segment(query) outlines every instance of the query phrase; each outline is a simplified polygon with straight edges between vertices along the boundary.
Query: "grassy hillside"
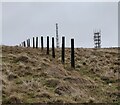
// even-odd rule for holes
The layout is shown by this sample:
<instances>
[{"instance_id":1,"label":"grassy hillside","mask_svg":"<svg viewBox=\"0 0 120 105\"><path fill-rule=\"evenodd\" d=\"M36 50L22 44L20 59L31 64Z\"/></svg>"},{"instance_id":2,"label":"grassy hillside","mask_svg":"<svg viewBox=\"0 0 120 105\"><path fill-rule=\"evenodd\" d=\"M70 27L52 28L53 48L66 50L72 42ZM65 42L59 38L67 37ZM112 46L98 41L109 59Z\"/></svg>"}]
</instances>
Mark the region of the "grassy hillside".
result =
<instances>
[{"instance_id":1,"label":"grassy hillside","mask_svg":"<svg viewBox=\"0 0 120 105\"><path fill-rule=\"evenodd\" d=\"M52 58L50 50L50 55L46 55L46 49L43 50L45 51L41 51L41 49L26 48L18 47L13 47L3 46L2 49L2 83L3 89L2 93L3 103L58 103L94 103L92 102L99 103L115 103L119 102L120 95L118 89L119 89L118 84L119 81L118 76L118 64L119 66L118 57L118 49L116 48L108 48L104 49L102 48L97 50L88 48L81 48L75 49L75 69L70 68L70 49L66 47L65 62L64 66L61 62L61 49L57 49L56 52L56 59Z\"/></svg>"}]
</instances>

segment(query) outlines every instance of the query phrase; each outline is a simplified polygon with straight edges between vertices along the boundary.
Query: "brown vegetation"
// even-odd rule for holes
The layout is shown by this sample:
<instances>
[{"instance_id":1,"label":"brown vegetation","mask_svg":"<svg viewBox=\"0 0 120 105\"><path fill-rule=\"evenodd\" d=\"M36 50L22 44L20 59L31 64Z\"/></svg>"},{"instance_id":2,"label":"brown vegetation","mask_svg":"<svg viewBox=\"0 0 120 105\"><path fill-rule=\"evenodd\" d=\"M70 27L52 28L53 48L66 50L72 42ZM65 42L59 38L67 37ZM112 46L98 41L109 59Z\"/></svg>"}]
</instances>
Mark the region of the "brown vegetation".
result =
<instances>
[{"instance_id":1,"label":"brown vegetation","mask_svg":"<svg viewBox=\"0 0 120 105\"><path fill-rule=\"evenodd\" d=\"M42 52L40 48L36 49L19 47L13 47L3 46L2 49L2 82L3 92L2 96L3 100L3 103L59 103L111 103L115 103L119 102L120 95L119 94L119 89L118 85L119 81L118 76L118 64L119 66L118 57L118 49L116 48L104 48L99 49L85 48L76 48L75 51L75 69L71 68L70 65L70 49L68 48L65 49L65 64L61 64L61 49L56 49L56 59L52 58L51 53L51 49L50 51L50 55L46 55L46 50L45 48Z\"/></svg>"}]
</instances>

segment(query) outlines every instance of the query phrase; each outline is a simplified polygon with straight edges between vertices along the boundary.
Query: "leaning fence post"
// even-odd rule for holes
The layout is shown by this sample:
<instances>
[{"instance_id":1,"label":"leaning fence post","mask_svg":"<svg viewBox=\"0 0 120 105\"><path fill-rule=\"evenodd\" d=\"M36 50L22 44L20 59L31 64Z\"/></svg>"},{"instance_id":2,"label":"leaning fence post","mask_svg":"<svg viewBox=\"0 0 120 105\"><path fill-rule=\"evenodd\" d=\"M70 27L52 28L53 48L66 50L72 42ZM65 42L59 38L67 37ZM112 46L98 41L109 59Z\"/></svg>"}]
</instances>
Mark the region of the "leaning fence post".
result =
<instances>
[{"instance_id":1,"label":"leaning fence post","mask_svg":"<svg viewBox=\"0 0 120 105\"><path fill-rule=\"evenodd\" d=\"M62 63L66 62L65 61L65 57L64 59L65 55L65 37L62 37Z\"/></svg>"},{"instance_id":2,"label":"leaning fence post","mask_svg":"<svg viewBox=\"0 0 120 105\"><path fill-rule=\"evenodd\" d=\"M38 37L36 37L36 48L38 48Z\"/></svg>"},{"instance_id":3,"label":"leaning fence post","mask_svg":"<svg viewBox=\"0 0 120 105\"><path fill-rule=\"evenodd\" d=\"M35 40L33 36L33 48L35 48Z\"/></svg>"},{"instance_id":4,"label":"leaning fence post","mask_svg":"<svg viewBox=\"0 0 120 105\"><path fill-rule=\"evenodd\" d=\"M43 36L41 36L41 48L43 51Z\"/></svg>"},{"instance_id":5,"label":"leaning fence post","mask_svg":"<svg viewBox=\"0 0 120 105\"><path fill-rule=\"evenodd\" d=\"M49 36L47 36L47 53L49 56Z\"/></svg>"},{"instance_id":6,"label":"leaning fence post","mask_svg":"<svg viewBox=\"0 0 120 105\"><path fill-rule=\"evenodd\" d=\"M54 43L54 37L52 37L52 57L55 58L55 54Z\"/></svg>"},{"instance_id":7,"label":"leaning fence post","mask_svg":"<svg viewBox=\"0 0 120 105\"><path fill-rule=\"evenodd\" d=\"M71 67L75 68L75 64L74 57L74 39L71 39Z\"/></svg>"}]
</instances>

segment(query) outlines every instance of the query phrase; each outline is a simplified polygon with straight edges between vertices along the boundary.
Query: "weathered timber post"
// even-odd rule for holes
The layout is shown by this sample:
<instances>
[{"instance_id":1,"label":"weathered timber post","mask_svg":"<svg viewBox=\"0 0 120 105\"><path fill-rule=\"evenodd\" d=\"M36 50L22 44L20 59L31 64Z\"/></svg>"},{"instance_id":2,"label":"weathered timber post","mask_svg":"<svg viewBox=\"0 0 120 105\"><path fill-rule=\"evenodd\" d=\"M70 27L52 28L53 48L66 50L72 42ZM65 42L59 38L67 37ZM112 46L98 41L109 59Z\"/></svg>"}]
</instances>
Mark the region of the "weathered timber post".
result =
<instances>
[{"instance_id":1,"label":"weathered timber post","mask_svg":"<svg viewBox=\"0 0 120 105\"><path fill-rule=\"evenodd\" d=\"M64 65L65 59L65 37L62 37L62 62Z\"/></svg>"},{"instance_id":2,"label":"weathered timber post","mask_svg":"<svg viewBox=\"0 0 120 105\"><path fill-rule=\"evenodd\" d=\"M38 48L38 37L36 37L36 48Z\"/></svg>"},{"instance_id":3,"label":"weathered timber post","mask_svg":"<svg viewBox=\"0 0 120 105\"><path fill-rule=\"evenodd\" d=\"M24 40L23 45L25 48L26 46L26 44Z\"/></svg>"},{"instance_id":4,"label":"weathered timber post","mask_svg":"<svg viewBox=\"0 0 120 105\"><path fill-rule=\"evenodd\" d=\"M74 39L71 39L71 67L74 68L75 68L75 64L74 55Z\"/></svg>"},{"instance_id":5,"label":"weathered timber post","mask_svg":"<svg viewBox=\"0 0 120 105\"><path fill-rule=\"evenodd\" d=\"M27 39L27 47L29 47L29 39Z\"/></svg>"},{"instance_id":6,"label":"weathered timber post","mask_svg":"<svg viewBox=\"0 0 120 105\"><path fill-rule=\"evenodd\" d=\"M43 51L43 36L41 36L41 48Z\"/></svg>"},{"instance_id":7,"label":"weathered timber post","mask_svg":"<svg viewBox=\"0 0 120 105\"><path fill-rule=\"evenodd\" d=\"M22 41L21 45L22 43L22 47L24 47L24 43Z\"/></svg>"},{"instance_id":8,"label":"weathered timber post","mask_svg":"<svg viewBox=\"0 0 120 105\"><path fill-rule=\"evenodd\" d=\"M28 44L30 48L30 39L28 39Z\"/></svg>"},{"instance_id":9,"label":"weathered timber post","mask_svg":"<svg viewBox=\"0 0 120 105\"><path fill-rule=\"evenodd\" d=\"M55 54L54 43L54 37L52 37L52 57L55 58Z\"/></svg>"},{"instance_id":10,"label":"weathered timber post","mask_svg":"<svg viewBox=\"0 0 120 105\"><path fill-rule=\"evenodd\" d=\"M47 36L47 55L49 55L49 36Z\"/></svg>"},{"instance_id":11,"label":"weathered timber post","mask_svg":"<svg viewBox=\"0 0 120 105\"><path fill-rule=\"evenodd\" d=\"M33 48L35 48L35 38L33 36Z\"/></svg>"},{"instance_id":12,"label":"weathered timber post","mask_svg":"<svg viewBox=\"0 0 120 105\"><path fill-rule=\"evenodd\" d=\"M21 42L21 47L23 47L23 42Z\"/></svg>"}]
</instances>

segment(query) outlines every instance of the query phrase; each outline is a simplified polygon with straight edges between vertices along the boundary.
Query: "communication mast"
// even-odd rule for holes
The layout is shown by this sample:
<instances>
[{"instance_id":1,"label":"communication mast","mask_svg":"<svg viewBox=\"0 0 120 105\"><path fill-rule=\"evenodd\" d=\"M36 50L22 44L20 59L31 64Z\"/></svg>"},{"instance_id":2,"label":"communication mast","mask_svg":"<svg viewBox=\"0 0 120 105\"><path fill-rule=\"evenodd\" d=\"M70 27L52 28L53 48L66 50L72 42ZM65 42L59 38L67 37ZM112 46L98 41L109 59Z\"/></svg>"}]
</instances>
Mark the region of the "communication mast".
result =
<instances>
[{"instance_id":1,"label":"communication mast","mask_svg":"<svg viewBox=\"0 0 120 105\"><path fill-rule=\"evenodd\" d=\"M94 34L94 40L95 48L101 48L101 30L97 31L95 31Z\"/></svg>"},{"instance_id":2,"label":"communication mast","mask_svg":"<svg viewBox=\"0 0 120 105\"><path fill-rule=\"evenodd\" d=\"M59 42L58 29L58 23L56 23L56 48L59 48Z\"/></svg>"}]
</instances>

